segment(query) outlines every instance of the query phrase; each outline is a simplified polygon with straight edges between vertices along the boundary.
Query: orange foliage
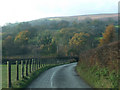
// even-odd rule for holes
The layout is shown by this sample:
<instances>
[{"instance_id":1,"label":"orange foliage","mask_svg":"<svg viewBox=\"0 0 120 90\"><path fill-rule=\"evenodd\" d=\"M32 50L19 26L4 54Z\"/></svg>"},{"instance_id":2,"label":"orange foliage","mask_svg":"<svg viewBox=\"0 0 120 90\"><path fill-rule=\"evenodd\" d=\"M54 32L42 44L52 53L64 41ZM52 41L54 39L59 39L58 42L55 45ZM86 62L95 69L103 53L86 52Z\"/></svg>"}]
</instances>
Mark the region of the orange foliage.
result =
<instances>
[{"instance_id":1,"label":"orange foliage","mask_svg":"<svg viewBox=\"0 0 120 90\"><path fill-rule=\"evenodd\" d=\"M89 34L85 33L75 33L71 40L70 39L69 43L71 47L72 45L76 47L76 46L80 46L85 44L86 38L84 38L89 36Z\"/></svg>"},{"instance_id":2,"label":"orange foliage","mask_svg":"<svg viewBox=\"0 0 120 90\"><path fill-rule=\"evenodd\" d=\"M20 33L16 36L14 41L17 43L26 43L28 41L29 37L29 31L28 30L24 30L26 31L18 32Z\"/></svg>"},{"instance_id":3,"label":"orange foliage","mask_svg":"<svg viewBox=\"0 0 120 90\"><path fill-rule=\"evenodd\" d=\"M109 25L106 29L104 33L103 34L103 39L100 39L100 43L99 46L101 46L105 44L107 44L113 41L114 41L115 37L115 29L113 25Z\"/></svg>"}]
</instances>

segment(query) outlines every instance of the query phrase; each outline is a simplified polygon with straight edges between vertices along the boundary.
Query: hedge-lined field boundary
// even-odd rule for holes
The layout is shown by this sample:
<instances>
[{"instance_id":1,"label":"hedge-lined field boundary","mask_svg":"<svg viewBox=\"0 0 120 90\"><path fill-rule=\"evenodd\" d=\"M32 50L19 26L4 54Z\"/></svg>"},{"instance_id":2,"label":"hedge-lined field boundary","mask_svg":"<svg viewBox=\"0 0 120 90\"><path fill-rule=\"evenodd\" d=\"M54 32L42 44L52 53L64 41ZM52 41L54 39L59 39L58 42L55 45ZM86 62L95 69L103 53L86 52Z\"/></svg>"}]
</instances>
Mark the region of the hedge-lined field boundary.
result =
<instances>
[{"instance_id":1,"label":"hedge-lined field boundary","mask_svg":"<svg viewBox=\"0 0 120 90\"><path fill-rule=\"evenodd\" d=\"M77 65L76 69L79 75L85 79L92 87L99 88L120 88L120 64L119 49L120 41L115 42L111 43L110 44L99 47L88 51L83 53L79 56L79 61Z\"/></svg>"}]
</instances>

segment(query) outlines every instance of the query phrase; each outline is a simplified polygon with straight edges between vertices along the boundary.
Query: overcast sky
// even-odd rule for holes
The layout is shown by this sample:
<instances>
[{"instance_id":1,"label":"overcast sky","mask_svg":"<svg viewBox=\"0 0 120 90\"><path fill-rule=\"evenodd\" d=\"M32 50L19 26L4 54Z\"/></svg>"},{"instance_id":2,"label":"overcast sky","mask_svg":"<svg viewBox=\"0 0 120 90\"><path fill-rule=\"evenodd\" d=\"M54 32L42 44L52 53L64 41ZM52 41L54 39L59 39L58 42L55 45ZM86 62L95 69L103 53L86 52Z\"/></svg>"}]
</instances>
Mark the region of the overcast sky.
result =
<instances>
[{"instance_id":1,"label":"overcast sky","mask_svg":"<svg viewBox=\"0 0 120 90\"><path fill-rule=\"evenodd\" d=\"M0 25L4 25L6 23L11 23L24 21L28 21L36 19L38 19L46 17L65 16L70 16L79 15L92 14L109 13L118 13L118 1L120 0L0 0Z\"/></svg>"}]
</instances>

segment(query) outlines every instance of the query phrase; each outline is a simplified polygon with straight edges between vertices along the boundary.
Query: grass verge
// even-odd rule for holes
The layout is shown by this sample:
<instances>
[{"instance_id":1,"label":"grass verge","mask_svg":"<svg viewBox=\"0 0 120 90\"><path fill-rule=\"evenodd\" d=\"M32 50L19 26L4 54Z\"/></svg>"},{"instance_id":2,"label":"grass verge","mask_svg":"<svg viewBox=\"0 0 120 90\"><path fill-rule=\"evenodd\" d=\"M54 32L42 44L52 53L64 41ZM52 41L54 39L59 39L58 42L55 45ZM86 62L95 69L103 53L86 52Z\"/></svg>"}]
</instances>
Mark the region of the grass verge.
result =
<instances>
[{"instance_id":1,"label":"grass verge","mask_svg":"<svg viewBox=\"0 0 120 90\"><path fill-rule=\"evenodd\" d=\"M76 69L76 70L80 77L84 79L91 87L96 88L120 88L118 79L120 76L120 75L113 70L112 72L108 69L105 67L101 68L97 66L87 67L88 66L84 64L80 64L79 67L77 64Z\"/></svg>"}]
</instances>

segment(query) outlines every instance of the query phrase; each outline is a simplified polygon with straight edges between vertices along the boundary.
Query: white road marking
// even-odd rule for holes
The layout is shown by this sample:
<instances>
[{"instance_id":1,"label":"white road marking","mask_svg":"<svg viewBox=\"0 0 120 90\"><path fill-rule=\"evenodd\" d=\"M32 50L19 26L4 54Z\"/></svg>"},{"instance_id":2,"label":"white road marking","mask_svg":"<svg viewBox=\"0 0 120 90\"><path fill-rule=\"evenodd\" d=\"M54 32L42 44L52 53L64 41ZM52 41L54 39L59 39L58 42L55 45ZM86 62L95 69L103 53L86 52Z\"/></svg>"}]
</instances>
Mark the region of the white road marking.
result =
<instances>
[{"instance_id":1,"label":"white road marking","mask_svg":"<svg viewBox=\"0 0 120 90\"><path fill-rule=\"evenodd\" d=\"M52 75L50 80L51 82L51 87L53 87L53 78L56 72L56 70Z\"/></svg>"}]
</instances>

